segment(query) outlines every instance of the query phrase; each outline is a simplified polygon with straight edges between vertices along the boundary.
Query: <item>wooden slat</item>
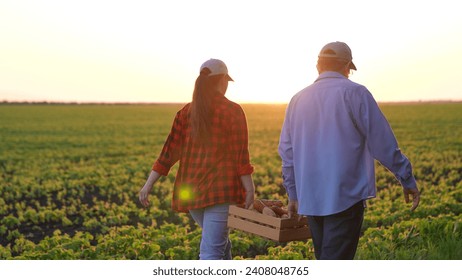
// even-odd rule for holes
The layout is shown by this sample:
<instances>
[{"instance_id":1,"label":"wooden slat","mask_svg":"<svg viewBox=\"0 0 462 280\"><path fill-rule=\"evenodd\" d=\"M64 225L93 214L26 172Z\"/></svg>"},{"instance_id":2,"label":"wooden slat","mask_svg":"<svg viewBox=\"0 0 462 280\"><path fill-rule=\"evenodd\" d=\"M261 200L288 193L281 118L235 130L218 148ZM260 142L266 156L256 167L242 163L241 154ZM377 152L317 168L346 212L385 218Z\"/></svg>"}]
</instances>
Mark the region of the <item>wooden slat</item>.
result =
<instances>
[{"instance_id":1,"label":"wooden slat","mask_svg":"<svg viewBox=\"0 0 462 280\"><path fill-rule=\"evenodd\" d=\"M233 216L229 216L228 219L228 227L241 230L250 233L264 237L274 240L279 240L279 230L259 224L254 223L250 221L244 220L238 218Z\"/></svg>"},{"instance_id":2,"label":"wooden slat","mask_svg":"<svg viewBox=\"0 0 462 280\"><path fill-rule=\"evenodd\" d=\"M260 223L269 225L274 227L281 228L303 226L307 225L307 218L303 217L299 222L298 219L283 219L266 215L250 210L242 208L232 205L229 209L229 214L234 215L250 220Z\"/></svg>"},{"instance_id":3,"label":"wooden slat","mask_svg":"<svg viewBox=\"0 0 462 280\"><path fill-rule=\"evenodd\" d=\"M300 240L305 240L311 238L311 233L307 225L303 227L292 229L281 230L279 236L278 241L283 242L293 241Z\"/></svg>"},{"instance_id":4,"label":"wooden slat","mask_svg":"<svg viewBox=\"0 0 462 280\"><path fill-rule=\"evenodd\" d=\"M299 222L298 218L288 219L281 219L280 224L281 224L281 228L286 228L301 227L306 226L308 225L308 221L307 217L302 217L300 221Z\"/></svg>"},{"instance_id":5,"label":"wooden slat","mask_svg":"<svg viewBox=\"0 0 462 280\"><path fill-rule=\"evenodd\" d=\"M282 227L281 226L281 219L279 218L274 217L262 214L257 212L231 205L229 208L229 214L231 215L235 215L246 219L255 221L256 222L269 225L278 228Z\"/></svg>"},{"instance_id":6,"label":"wooden slat","mask_svg":"<svg viewBox=\"0 0 462 280\"><path fill-rule=\"evenodd\" d=\"M267 238L282 242L297 240L305 240L311 237L306 218L299 221L296 219L282 219L261 214L257 212L234 206L230 206L228 221L228 227L240 230Z\"/></svg>"}]
</instances>

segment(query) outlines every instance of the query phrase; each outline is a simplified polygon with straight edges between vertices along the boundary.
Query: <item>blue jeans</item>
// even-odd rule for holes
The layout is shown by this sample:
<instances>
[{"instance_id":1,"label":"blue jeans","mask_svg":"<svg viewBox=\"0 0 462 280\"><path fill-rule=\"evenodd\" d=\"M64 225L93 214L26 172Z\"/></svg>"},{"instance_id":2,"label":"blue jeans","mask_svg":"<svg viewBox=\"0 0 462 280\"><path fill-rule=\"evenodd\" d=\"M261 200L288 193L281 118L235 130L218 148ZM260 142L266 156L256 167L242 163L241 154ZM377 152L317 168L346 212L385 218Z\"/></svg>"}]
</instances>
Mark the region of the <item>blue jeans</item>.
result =
<instances>
[{"instance_id":1,"label":"blue jeans","mask_svg":"<svg viewBox=\"0 0 462 280\"><path fill-rule=\"evenodd\" d=\"M199 256L201 260L215 260L219 259L230 260L232 259L231 252L231 242L229 239L229 230L227 226L229 204L220 204L200 209L194 209L189 211L191 215L198 225L202 228L202 232L200 248L200 254Z\"/></svg>"}]
</instances>

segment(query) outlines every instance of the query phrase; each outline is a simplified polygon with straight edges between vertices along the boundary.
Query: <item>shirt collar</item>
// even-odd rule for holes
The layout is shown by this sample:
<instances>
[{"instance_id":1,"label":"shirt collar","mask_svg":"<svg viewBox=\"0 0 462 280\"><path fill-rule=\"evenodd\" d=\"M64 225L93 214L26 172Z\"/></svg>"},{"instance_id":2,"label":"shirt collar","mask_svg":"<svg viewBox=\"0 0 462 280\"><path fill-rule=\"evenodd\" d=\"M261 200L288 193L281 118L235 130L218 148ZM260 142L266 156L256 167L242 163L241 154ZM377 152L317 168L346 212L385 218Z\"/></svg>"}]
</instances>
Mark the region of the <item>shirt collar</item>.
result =
<instances>
[{"instance_id":1,"label":"shirt collar","mask_svg":"<svg viewBox=\"0 0 462 280\"><path fill-rule=\"evenodd\" d=\"M328 71L321 73L315 81L316 82L323 79L332 78L336 78L347 79L346 77L341 74L337 72L331 71Z\"/></svg>"},{"instance_id":2,"label":"shirt collar","mask_svg":"<svg viewBox=\"0 0 462 280\"><path fill-rule=\"evenodd\" d=\"M224 96L226 95L220 94L215 94L212 98L212 100L216 102L219 101L226 99L228 99Z\"/></svg>"}]
</instances>

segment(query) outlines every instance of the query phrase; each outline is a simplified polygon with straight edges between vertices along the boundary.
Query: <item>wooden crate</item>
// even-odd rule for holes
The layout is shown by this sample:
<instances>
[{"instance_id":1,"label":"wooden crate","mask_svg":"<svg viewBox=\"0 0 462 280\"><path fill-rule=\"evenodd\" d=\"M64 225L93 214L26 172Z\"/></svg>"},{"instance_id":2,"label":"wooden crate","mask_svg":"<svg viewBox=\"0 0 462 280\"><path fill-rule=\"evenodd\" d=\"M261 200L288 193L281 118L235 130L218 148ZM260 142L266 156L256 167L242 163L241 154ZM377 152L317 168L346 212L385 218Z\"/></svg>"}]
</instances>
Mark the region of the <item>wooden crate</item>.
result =
<instances>
[{"instance_id":1,"label":"wooden crate","mask_svg":"<svg viewBox=\"0 0 462 280\"><path fill-rule=\"evenodd\" d=\"M284 242L309 239L311 236L306 217L303 217L300 222L296 219L283 219L265 215L255 211L249 210L232 205L229 209L228 223L228 227L257 235L280 242Z\"/></svg>"}]
</instances>

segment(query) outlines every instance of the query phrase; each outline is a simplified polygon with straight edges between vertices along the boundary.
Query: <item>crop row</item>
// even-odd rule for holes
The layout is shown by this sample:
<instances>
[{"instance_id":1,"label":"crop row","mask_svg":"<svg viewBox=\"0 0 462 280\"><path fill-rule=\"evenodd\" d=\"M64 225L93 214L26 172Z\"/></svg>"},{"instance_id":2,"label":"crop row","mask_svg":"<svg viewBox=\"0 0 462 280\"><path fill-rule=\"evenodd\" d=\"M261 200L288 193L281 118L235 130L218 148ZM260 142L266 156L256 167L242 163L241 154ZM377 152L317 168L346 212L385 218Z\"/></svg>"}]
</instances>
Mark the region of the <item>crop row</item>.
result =
<instances>
[{"instance_id":1,"label":"crop row","mask_svg":"<svg viewBox=\"0 0 462 280\"><path fill-rule=\"evenodd\" d=\"M177 167L175 166L167 177L163 177L152 191L150 208L141 208L137 196L166 137L175 113L182 105L58 105L30 105L26 106L0 105L0 112L0 259L197 259L200 230L188 215L173 212L170 208L172 188ZM462 167L461 158L462 146L461 115L462 103L441 104L381 105L390 122L404 153L411 159L422 195L422 201L417 211L411 213L405 203L399 183L383 166L377 164L377 198L369 200L357 255L361 259L461 259ZM255 167L254 179L258 198L279 199L286 202L280 171L281 164L277 151L278 137L284 114L285 105L244 105L249 127L249 144L252 162ZM235 259L314 259L311 240L285 243L278 243L234 230L231 234Z\"/></svg>"}]
</instances>

